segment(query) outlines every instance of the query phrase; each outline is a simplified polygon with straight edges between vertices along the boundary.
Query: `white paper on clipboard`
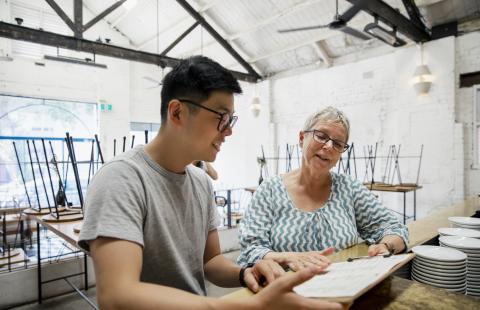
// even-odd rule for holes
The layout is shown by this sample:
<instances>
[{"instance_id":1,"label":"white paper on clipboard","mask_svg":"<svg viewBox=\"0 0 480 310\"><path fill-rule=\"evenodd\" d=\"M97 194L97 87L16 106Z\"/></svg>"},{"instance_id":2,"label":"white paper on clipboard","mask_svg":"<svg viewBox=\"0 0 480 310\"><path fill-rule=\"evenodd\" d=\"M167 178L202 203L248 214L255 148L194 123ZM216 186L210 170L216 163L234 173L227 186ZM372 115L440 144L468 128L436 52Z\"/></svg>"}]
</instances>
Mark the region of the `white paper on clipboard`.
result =
<instances>
[{"instance_id":1,"label":"white paper on clipboard","mask_svg":"<svg viewBox=\"0 0 480 310\"><path fill-rule=\"evenodd\" d=\"M350 262L333 263L326 269L325 273L315 276L311 279L295 287L294 291L299 294L306 297L332 299L340 298L341 299L354 299L364 292L370 287L379 282L379 279L384 278L394 270L397 265L406 263L413 258L413 254L402 254L385 258L380 256L365 259L361 259Z\"/></svg>"}]
</instances>

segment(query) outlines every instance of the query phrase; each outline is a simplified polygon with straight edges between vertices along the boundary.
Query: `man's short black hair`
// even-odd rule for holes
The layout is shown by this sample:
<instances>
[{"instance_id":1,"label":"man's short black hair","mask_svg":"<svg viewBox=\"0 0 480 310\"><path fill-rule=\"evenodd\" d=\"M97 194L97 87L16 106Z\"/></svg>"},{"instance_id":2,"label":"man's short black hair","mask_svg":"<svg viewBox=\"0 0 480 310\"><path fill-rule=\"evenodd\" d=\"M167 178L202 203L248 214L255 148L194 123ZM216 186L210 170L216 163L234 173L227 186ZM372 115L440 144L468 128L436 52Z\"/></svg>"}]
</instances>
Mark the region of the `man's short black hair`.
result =
<instances>
[{"instance_id":1,"label":"man's short black hair","mask_svg":"<svg viewBox=\"0 0 480 310\"><path fill-rule=\"evenodd\" d=\"M216 62L205 56L193 56L183 60L170 71L164 78L161 94L161 119L163 124L166 121L168 104L172 99L188 99L199 103L208 99L212 91L225 91L234 94L240 94L242 90L238 82L231 72ZM192 110L197 109L189 104L188 108Z\"/></svg>"}]
</instances>

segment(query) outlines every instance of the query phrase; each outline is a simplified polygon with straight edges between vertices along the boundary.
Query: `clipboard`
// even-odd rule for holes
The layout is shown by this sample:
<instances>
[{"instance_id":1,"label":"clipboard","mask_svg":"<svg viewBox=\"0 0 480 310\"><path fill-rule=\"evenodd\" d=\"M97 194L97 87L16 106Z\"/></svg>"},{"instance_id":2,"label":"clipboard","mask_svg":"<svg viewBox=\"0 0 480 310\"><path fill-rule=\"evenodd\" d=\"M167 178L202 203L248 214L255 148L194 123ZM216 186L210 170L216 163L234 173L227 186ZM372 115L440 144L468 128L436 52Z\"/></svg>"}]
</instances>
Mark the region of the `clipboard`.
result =
<instances>
[{"instance_id":1,"label":"clipboard","mask_svg":"<svg viewBox=\"0 0 480 310\"><path fill-rule=\"evenodd\" d=\"M295 287L294 292L305 297L334 301L346 304L352 304L356 299L412 260L416 255L412 253L406 254L396 255L389 257L378 256L370 258L348 262L332 263L326 270L326 272L315 276L311 279Z\"/></svg>"}]
</instances>

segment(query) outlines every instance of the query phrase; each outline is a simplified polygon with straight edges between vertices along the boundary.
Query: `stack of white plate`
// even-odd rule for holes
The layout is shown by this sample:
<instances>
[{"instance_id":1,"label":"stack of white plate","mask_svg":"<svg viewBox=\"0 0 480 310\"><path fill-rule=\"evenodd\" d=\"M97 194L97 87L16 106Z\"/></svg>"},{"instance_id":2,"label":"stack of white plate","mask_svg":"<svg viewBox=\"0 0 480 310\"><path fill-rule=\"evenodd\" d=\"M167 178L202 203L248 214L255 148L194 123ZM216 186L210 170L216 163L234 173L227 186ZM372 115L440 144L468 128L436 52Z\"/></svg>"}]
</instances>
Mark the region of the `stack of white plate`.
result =
<instances>
[{"instance_id":1,"label":"stack of white plate","mask_svg":"<svg viewBox=\"0 0 480 310\"><path fill-rule=\"evenodd\" d=\"M442 236L458 236L474 238L480 238L480 231L472 229L464 228L450 228L444 227L446 228L439 228L438 231L441 237Z\"/></svg>"},{"instance_id":2,"label":"stack of white plate","mask_svg":"<svg viewBox=\"0 0 480 310\"><path fill-rule=\"evenodd\" d=\"M467 255L457 250L444 247L426 245L422 245L411 248L416 255L413 261L412 268L412 279L418 282L445 289L451 291L461 293L465 293L467 286L466 278L467 272Z\"/></svg>"},{"instance_id":3,"label":"stack of white plate","mask_svg":"<svg viewBox=\"0 0 480 310\"><path fill-rule=\"evenodd\" d=\"M480 218L464 217L449 217L448 219L451 223L453 228L464 228L478 230L480 231Z\"/></svg>"},{"instance_id":4,"label":"stack of white plate","mask_svg":"<svg viewBox=\"0 0 480 310\"><path fill-rule=\"evenodd\" d=\"M448 248L460 250L468 256L467 261L467 295L471 295L473 296L480 297L480 239L471 238L458 236L443 236L439 238L440 245Z\"/></svg>"}]
</instances>

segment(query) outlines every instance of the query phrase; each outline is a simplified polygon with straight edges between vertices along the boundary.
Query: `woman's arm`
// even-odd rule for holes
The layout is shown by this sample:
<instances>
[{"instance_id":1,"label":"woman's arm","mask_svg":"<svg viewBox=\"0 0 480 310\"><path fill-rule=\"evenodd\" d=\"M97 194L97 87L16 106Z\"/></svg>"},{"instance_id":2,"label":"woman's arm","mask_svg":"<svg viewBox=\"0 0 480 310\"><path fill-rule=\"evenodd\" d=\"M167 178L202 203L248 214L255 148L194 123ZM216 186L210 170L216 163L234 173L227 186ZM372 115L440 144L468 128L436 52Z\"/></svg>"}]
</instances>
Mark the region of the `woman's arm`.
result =
<instances>
[{"instance_id":1,"label":"woman's arm","mask_svg":"<svg viewBox=\"0 0 480 310\"><path fill-rule=\"evenodd\" d=\"M268 252L272 251L272 247L270 239L271 229L274 218L272 195L272 178L262 183L254 194L246 210L240 226L240 237L241 253L237 260L240 265L245 265L249 263L254 263L258 260L263 258Z\"/></svg>"},{"instance_id":2,"label":"woman's arm","mask_svg":"<svg viewBox=\"0 0 480 310\"><path fill-rule=\"evenodd\" d=\"M373 193L357 181L353 181L352 187L355 215L357 224L357 228L361 237L369 244L378 244L371 253L380 253L376 250L387 250L397 253L403 252L406 248L408 243L408 230L406 226L400 223L393 212L382 206ZM387 243L382 245L381 243Z\"/></svg>"},{"instance_id":3,"label":"woman's arm","mask_svg":"<svg viewBox=\"0 0 480 310\"><path fill-rule=\"evenodd\" d=\"M218 178L218 174L216 170L214 168L212 164L208 162L204 162L205 166L205 170L206 172L213 180L217 180Z\"/></svg>"}]
</instances>

